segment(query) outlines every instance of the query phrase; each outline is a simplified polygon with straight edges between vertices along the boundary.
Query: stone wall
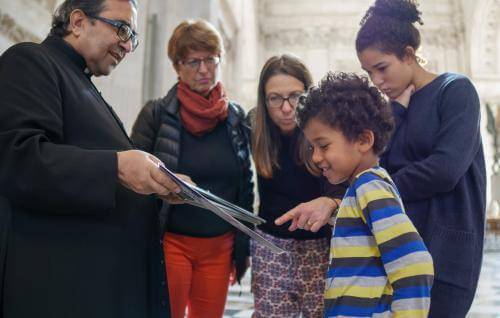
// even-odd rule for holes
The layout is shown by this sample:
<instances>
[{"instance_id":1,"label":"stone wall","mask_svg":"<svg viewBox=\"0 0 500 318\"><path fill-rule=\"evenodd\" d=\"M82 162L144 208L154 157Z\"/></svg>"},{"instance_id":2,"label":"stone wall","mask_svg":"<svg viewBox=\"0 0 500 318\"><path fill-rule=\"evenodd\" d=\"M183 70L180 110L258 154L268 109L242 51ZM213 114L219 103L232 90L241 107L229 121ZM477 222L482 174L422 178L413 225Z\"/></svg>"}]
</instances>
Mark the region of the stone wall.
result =
<instances>
[{"instance_id":1,"label":"stone wall","mask_svg":"<svg viewBox=\"0 0 500 318\"><path fill-rule=\"evenodd\" d=\"M36 1L24 0L14 1L4 0L0 0L0 54L4 52L7 48L16 43L25 41L40 42L46 35L49 29L51 14L54 4L52 1L46 1L40 0Z\"/></svg>"},{"instance_id":2,"label":"stone wall","mask_svg":"<svg viewBox=\"0 0 500 318\"><path fill-rule=\"evenodd\" d=\"M295 53L303 58L311 69L317 81L329 70L355 71L361 72L354 47L355 37L359 26L359 22L372 1L362 0L353 0L349 1L339 0L326 1L318 0L305 1L297 0L281 1L261 0L259 7L259 20L260 34L264 49L261 63L271 55L289 51ZM422 1L420 8L423 12L424 25L420 28L422 33L423 43L420 54L428 61L428 68L436 72L452 71L467 72L468 68L467 59L465 55L464 30L460 3L450 0L435 0L431 1Z\"/></svg>"},{"instance_id":3,"label":"stone wall","mask_svg":"<svg viewBox=\"0 0 500 318\"><path fill-rule=\"evenodd\" d=\"M228 92L229 97L239 102L246 108L253 104L253 96L256 90L254 84L256 76L255 71L258 67L257 63L256 50L258 43L254 0L197 0L181 1L150 0L148 11L148 18L155 17L153 55L149 62L150 68L154 72L149 76L153 78L148 97L156 97L163 96L167 91L177 80L176 74L166 54L166 47L170 36L175 27L183 20L201 18L208 20L218 29L224 39L225 54L222 59L222 66L221 79Z\"/></svg>"},{"instance_id":4,"label":"stone wall","mask_svg":"<svg viewBox=\"0 0 500 318\"><path fill-rule=\"evenodd\" d=\"M126 127L129 131L138 112L146 100L163 96L176 80L176 75L166 55L166 44L174 28L181 20L189 18L204 18L213 23L223 36L226 50L222 66L222 80L231 98L239 102L248 110L256 104L258 74L266 59L272 55L287 52L295 53L303 58L312 71L316 82L329 70L337 70L361 72L354 48L354 41L361 17L373 0L214 0L139 0L138 30L140 37L140 46L108 77L95 79L96 84L123 120ZM482 104L490 104L496 117L498 132L500 127L500 57L500 0L420 0L424 23L420 28L423 42L420 54L428 60L427 68L438 73L446 71L461 72L471 77L479 92ZM63 0L0 0L0 54L13 44L23 41L40 42L48 34L52 11ZM493 174L491 169L493 156L492 137L485 128L487 115L483 108L483 135L489 175ZM500 199L500 192L492 197Z\"/></svg>"},{"instance_id":5,"label":"stone wall","mask_svg":"<svg viewBox=\"0 0 500 318\"><path fill-rule=\"evenodd\" d=\"M424 25L419 27L422 37L422 47L418 53L427 60L426 68L437 73L449 71L464 73L472 79L479 93L482 105L488 103L492 106L494 114L500 113L500 30L500 0L480 0L476 1L460 0L420 0L420 8ZM359 28L359 22L367 8L372 4L373 0L333 0L329 1L313 0L309 1L293 0L284 1L260 0L258 12L261 43L259 59L261 65L269 56L289 51L302 57L311 70L317 82L329 70L362 72L357 59L354 47L356 33ZM487 164L488 175L492 175L493 154L492 137L486 129L486 111L482 106L482 132ZM489 182L488 199L500 199L500 191L493 187ZM497 125L500 132L500 124Z\"/></svg>"},{"instance_id":6,"label":"stone wall","mask_svg":"<svg viewBox=\"0 0 500 318\"><path fill-rule=\"evenodd\" d=\"M190 18L203 18L214 24L222 34L225 42L226 54L223 59L222 72L222 79L228 91L229 96L248 108L252 105L255 92L255 71L258 66L255 52L257 45L255 8L253 0L187 0L183 1L165 0L140 0L138 11L138 31L140 35L140 44L136 51L125 59L109 77L93 79L97 86L122 119L128 132L145 101L163 96L175 82L177 77L166 55L166 45L173 30L180 21ZM0 0L0 54L13 44L24 41L39 42L45 38L49 31L52 12L63 0Z\"/></svg>"},{"instance_id":7,"label":"stone wall","mask_svg":"<svg viewBox=\"0 0 500 318\"><path fill-rule=\"evenodd\" d=\"M492 108L492 112L496 117L496 129L500 133L500 68L499 64L500 56L500 22L497 17L500 12L500 0L482 0L472 1L462 0L462 4L464 15L464 20L467 48L467 57L470 62L470 72L469 74L478 90L481 101L483 105L489 104ZM488 192L488 199L500 200L500 191L498 185L500 185L500 175L493 175L493 168L492 170L494 152L499 150L493 149L493 136L484 129L483 132L483 140L485 147L485 151L488 173L491 177L490 188ZM487 116L486 111L483 111L482 117L485 124ZM496 138L500 138L499 134Z\"/></svg>"},{"instance_id":8,"label":"stone wall","mask_svg":"<svg viewBox=\"0 0 500 318\"><path fill-rule=\"evenodd\" d=\"M177 76L167 56L166 49L168 41L173 30L183 19L191 19L202 18L211 22L222 34L224 41L226 53L223 59L221 77L230 97L246 105L248 100L245 87L253 85L254 79L253 75L249 81L241 69L248 66L251 59L242 59L246 55L255 56L251 50L257 46L251 34L255 27L247 24L247 20L252 18L252 8L253 0L222 0L218 1L192 0L181 1L165 0L147 0L140 1L139 16L139 30L142 42L136 51L124 61L110 77L96 80L98 86L102 88L104 96L109 100L123 120L126 127L129 131L137 114L146 100L164 96L168 90L177 80Z\"/></svg>"}]
</instances>

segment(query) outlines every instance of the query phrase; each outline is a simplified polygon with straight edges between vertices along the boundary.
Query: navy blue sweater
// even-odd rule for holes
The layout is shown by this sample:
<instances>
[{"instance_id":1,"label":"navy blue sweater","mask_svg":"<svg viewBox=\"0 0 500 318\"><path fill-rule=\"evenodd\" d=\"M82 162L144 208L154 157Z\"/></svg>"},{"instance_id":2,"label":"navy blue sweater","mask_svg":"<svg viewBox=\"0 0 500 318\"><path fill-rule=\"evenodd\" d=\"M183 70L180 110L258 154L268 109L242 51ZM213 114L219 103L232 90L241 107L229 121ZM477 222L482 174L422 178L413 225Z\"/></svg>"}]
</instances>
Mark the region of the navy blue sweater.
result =
<instances>
[{"instance_id":1,"label":"navy blue sweater","mask_svg":"<svg viewBox=\"0 0 500 318\"><path fill-rule=\"evenodd\" d=\"M477 93L469 79L459 74L446 73L439 76L426 86L414 93L407 109L398 103L393 103L393 111L396 122L396 128L391 143L381 159L381 165L388 170L399 190L408 214L423 238L434 259L436 280L468 290L473 297L480 271L484 233L486 190L486 173L480 131L480 105Z\"/></svg>"}]
</instances>

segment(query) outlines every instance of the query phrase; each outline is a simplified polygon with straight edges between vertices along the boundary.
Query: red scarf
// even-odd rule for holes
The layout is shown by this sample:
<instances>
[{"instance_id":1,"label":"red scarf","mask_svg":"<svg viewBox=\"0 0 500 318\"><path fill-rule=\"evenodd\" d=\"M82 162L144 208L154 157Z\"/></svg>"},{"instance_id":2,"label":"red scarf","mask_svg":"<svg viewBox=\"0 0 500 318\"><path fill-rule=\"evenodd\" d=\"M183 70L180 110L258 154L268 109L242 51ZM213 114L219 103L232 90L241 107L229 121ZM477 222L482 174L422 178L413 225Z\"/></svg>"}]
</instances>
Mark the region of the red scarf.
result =
<instances>
[{"instance_id":1,"label":"red scarf","mask_svg":"<svg viewBox=\"0 0 500 318\"><path fill-rule=\"evenodd\" d=\"M191 133L198 136L202 135L213 130L219 122L227 118L228 112L228 100L225 94L225 92L220 82L211 90L208 96L208 99L190 89L186 84L179 80L177 91L177 96L180 102L180 116L184 127Z\"/></svg>"}]
</instances>

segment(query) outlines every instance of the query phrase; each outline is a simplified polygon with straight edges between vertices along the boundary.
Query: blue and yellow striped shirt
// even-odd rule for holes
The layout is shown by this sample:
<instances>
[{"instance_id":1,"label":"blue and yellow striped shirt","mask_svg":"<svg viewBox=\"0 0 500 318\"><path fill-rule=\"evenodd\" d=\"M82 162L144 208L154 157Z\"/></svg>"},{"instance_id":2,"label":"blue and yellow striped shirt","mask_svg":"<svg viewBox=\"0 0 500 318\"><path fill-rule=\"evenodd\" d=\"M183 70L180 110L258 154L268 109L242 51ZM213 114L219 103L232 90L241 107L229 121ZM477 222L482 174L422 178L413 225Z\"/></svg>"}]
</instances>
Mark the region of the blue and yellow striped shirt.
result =
<instances>
[{"instance_id":1,"label":"blue and yellow striped shirt","mask_svg":"<svg viewBox=\"0 0 500 318\"><path fill-rule=\"evenodd\" d=\"M374 167L359 174L348 188L339 210L331 242L330 261L326 282L325 301L325 317L427 317L430 303L430 293L434 272L432 259L419 234L405 213L403 205L395 186L386 171L379 167Z\"/></svg>"}]
</instances>

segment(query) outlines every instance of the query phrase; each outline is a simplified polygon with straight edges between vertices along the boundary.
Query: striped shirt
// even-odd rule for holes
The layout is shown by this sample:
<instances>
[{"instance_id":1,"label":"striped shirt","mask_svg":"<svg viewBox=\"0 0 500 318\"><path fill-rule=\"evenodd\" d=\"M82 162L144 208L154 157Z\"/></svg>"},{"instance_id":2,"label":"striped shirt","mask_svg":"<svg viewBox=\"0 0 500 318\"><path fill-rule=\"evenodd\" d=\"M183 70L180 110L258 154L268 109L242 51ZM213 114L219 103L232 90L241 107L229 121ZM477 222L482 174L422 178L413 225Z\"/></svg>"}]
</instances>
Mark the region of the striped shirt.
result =
<instances>
[{"instance_id":1,"label":"striped shirt","mask_svg":"<svg viewBox=\"0 0 500 318\"><path fill-rule=\"evenodd\" d=\"M427 317L430 303L430 293L434 272L432 259L419 234L405 213L403 205L395 186L385 170L379 167L374 167L357 175L347 191L340 207L331 241L330 262L326 280L325 303L325 317Z\"/></svg>"}]
</instances>

